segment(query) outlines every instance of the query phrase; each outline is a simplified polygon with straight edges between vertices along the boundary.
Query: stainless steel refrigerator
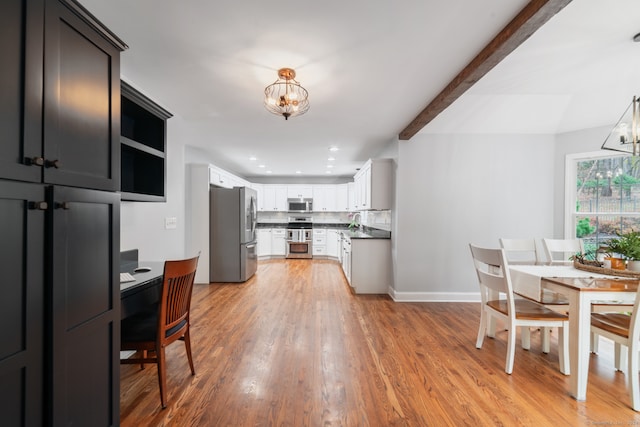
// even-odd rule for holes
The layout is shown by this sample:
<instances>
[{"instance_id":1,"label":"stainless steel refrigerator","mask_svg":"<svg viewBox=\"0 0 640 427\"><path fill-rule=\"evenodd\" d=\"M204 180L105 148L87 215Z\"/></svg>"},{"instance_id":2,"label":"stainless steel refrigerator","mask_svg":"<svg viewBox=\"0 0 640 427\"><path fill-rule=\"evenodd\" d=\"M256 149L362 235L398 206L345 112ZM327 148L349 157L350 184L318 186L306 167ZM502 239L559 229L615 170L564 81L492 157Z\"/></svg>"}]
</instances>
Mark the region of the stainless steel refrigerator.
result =
<instances>
[{"instance_id":1,"label":"stainless steel refrigerator","mask_svg":"<svg viewBox=\"0 0 640 427\"><path fill-rule=\"evenodd\" d=\"M254 275L257 268L257 243L256 239L257 195L255 190L245 187L235 187L230 189L211 186L210 191L210 282L244 282Z\"/></svg>"}]
</instances>

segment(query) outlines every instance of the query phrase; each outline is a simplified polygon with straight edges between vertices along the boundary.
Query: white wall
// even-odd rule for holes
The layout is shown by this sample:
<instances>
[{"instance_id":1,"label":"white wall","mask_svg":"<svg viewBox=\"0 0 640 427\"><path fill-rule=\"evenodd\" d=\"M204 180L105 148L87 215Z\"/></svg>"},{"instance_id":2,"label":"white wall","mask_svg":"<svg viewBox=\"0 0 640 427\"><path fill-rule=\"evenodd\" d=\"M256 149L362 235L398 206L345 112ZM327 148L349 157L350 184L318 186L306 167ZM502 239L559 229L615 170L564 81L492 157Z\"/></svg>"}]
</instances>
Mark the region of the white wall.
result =
<instances>
[{"instance_id":1,"label":"white wall","mask_svg":"<svg viewBox=\"0 0 640 427\"><path fill-rule=\"evenodd\" d=\"M433 135L425 134L398 143L398 167L396 175L396 218L392 235L395 244L394 299L402 300L478 300L478 287L470 256L469 243L498 248L499 237L543 237L551 235L553 230L553 190L555 186L553 169L549 165L554 164L554 137L550 135Z\"/></svg>"}]
</instances>

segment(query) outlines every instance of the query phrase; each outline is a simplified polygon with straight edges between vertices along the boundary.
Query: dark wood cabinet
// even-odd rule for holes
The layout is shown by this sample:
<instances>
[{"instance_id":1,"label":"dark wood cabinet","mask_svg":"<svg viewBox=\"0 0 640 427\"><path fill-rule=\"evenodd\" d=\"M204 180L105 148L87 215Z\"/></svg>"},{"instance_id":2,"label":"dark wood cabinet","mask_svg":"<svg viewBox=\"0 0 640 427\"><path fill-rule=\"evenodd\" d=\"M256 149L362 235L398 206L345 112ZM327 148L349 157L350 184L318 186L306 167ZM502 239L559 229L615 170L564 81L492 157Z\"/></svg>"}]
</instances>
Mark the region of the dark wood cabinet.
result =
<instances>
[{"instance_id":1,"label":"dark wood cabinet","mask_svg":"<svg viewBox=\"0 0 640 427\"><path fill-rule=\"evenodd\" d=\"M0 251L0 269L2 273L0 307L0 398L0 411L3 426L37 426L43 424L43 360L44 281L43 266L45 242L45 191L42 185L6 181L0 180L0 233L2 244Z\"/></svg>"},{"instance_id":2,"label":"dark wood cabinet","mask_svg":"<svg viewBox=\"0 0 640 427\"><path fill-rule=\"evenodd\" d=\"M0 25L3 29L0 45L3 51L3 62L0 68L0 198L0 268L2 272L0 310L0 423L4 426L119 425L119 246L120 128L120 103L119 54L126 46L75 0L3 0L0 4Z\"/></svg>"},{"instance_id":3,"label":"dark wood cabinet","mask_svg":"<svg viewBox=\"0 0 640 427\"><path fill-rule=\"evenodd\" d=\"M43 168L31 165L29 159L40 158L42 154L42 120L43 54L43 42L44 0L3 0L0 4L0 26L2 33L0 40L0 50L2 54L2 63L0 73L0 133L0 177L25 181L40 182Z\"/></svg>"},{"instance_id":4,"label":"dark wood cabinet","mask_svg":"<svg viewBox=\"0 0 640 427\"><path fill-rule=\"evenodd\" d=\"M91 27L87 22L88 18L76 4L57 1L48 1L46 10L44 56L44 137L43 146L44 168L44 182L112 191L119 190L120 168L119 138L120 128L120 109L119 48Z\"/></svg>"},{"instance_id":5,"label":"dark wood cabinet","mask_svg":"<svg viewBox=\"0 0 640 427\"><path fill-rule=\"evenodd\" d=\"M0 46L3 53L3 64L0 68L0 116L2 132L0 136L0 178L56 184L113 191L120 189L120 86L119 69L119 52L127 47L105 28L80 5L72 0L3 0L0 5L0 26L3 30Z\"/></svg>"},{"instance_id":6,"label":"dark wood cabinet","mask_svg":"<svg viewBox=\"0 0 640 427\"><path fill-rule=\"evenodd\" d=\"M143 201L166 201L166 136L167 132L166 121L173 115L123 81L121 87L121 188L122 200Z\"/></svg>"},{"instance_id":7,"label":"dark wood cabinet","mask_svg":"<svg viewBox=\"0 0 640 427\"><path fill-rule=\"evenodd\" d=\"M51 210L48 224L51 235L51 255L47 272L50 283L47 299L52 314L47 332L51 342L48 370L51 374L49 388L50 393L48 415L54 425L117 425L119 421L119 328L120 316L119 255L120 249L119 238L120 196L116 193L55 186L48 188Z\"/></svg>"}]
</instances>

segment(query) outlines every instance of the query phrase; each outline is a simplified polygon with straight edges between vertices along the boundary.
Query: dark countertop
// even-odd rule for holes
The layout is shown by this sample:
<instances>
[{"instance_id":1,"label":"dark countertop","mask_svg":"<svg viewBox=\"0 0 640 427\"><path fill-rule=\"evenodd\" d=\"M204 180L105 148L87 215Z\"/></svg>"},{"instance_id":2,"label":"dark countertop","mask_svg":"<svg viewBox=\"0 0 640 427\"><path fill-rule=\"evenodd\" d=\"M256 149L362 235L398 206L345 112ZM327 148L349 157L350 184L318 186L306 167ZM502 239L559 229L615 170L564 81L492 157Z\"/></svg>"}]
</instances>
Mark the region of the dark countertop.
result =
<instances>
[{"instance_id":1,"label":"dark countertop","mask_svg":"<svg viewBox=\"0 0 640 427\"><path fill-rule=\"evenodd\" d=\"M391 239L391 231L381 230L365 226L359 229L351 230L350 231L348 223L313 223L313 229L336 229L343 233L348 237L354 239ZM289 223L277 223L257 222L257 229L287 228Z\"/></svg>"},{"instance_id":2,"label":"dark countertop","mask_svg":"<svg viewBox=\"0 0 640 427\"><path fill-rule=\"evenodd\" d=\"M289 223L272 223L258 222L256 226L257 229L261 229L280 228L287 228L288 224Z\"/></svg>"},{"instance_id":3,"label":"dark countertop","mask_svg":"<svg viewBox=\"0 0 640 427\"><path fill-rule=\"evenodd\" d=\"M368 227L364 227L364 229L350 230L342 230L343 235L352 239L391 239L391 232L383 230L376 229Z\"/></svg>"}]
</instances>

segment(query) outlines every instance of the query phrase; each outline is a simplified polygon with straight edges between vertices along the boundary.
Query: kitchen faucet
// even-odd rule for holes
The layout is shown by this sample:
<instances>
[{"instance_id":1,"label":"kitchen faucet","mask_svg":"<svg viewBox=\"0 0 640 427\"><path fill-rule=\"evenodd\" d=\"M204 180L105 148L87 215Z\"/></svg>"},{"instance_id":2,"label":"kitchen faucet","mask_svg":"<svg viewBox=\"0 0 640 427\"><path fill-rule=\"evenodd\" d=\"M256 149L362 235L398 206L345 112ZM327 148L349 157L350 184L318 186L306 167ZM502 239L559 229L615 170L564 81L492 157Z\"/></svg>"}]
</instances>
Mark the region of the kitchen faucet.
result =
<instances>
[{"instance_id":1,"label":"kitchen faucet","mask_svg":"<svg viewBox=\"0 0 640 427\"><path fill-rule=\"evenodd\" d=\"M355 227L359 228L360 227L361 213L359 212L355 212L351 217L351 222L349 226L350 229Z\"/></svg>"}]
</instances>

